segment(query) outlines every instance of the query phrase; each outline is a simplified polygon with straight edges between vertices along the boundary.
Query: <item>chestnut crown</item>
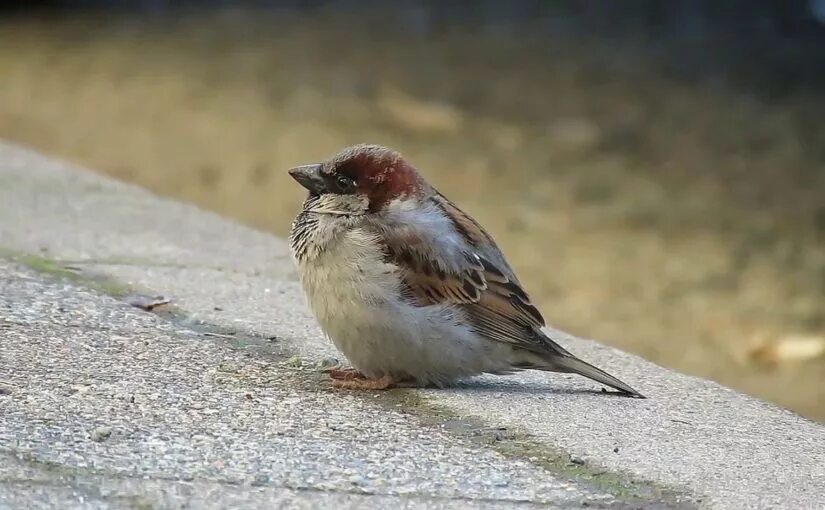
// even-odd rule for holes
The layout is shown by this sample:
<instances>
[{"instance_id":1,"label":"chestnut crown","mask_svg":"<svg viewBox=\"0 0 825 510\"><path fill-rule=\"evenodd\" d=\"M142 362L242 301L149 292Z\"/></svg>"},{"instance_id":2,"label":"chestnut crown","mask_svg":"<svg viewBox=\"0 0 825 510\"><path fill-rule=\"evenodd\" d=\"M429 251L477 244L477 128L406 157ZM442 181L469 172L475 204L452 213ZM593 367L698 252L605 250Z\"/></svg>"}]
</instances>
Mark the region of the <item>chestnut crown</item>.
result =
<instances>
[{"instance_id":1,"label":"chestnut crown","mask_svg":"<svg viewBox=\"0 0 825 510\"><path fill-rule=\"evenodd\" d=\"M290 175L313 195L323 195L327 194L346 195L358 194L367 197L370 212L379 211L393 199L414 194L420 190L423 183L415 168L408 163L399 152L379 145L362 144L346 148L331 158L321 163L300 166L289 170Z\"/></svg>"}]
</instances>

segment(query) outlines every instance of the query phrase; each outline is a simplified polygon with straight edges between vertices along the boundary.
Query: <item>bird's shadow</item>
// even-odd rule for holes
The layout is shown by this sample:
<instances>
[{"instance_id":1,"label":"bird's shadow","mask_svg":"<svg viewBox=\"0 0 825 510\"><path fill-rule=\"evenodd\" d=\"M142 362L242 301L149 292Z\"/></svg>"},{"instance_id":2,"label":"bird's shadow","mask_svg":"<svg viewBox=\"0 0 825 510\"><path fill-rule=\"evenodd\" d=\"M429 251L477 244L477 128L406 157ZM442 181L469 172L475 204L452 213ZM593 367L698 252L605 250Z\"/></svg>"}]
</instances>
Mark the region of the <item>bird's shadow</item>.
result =
<instances>
[{"instance_id":1,"label":"bird's shadow","mask_svg":"<svg viewBox=\"0 0 825 510\"><path fill-rule=\"evenodd\" d=\"M485 394L496 393L527 394L564 395L588 395L610 397L635 398L624 393L605 389L592 389L561 387L547 383L540 383L529 381L505 381L485 379L467 379L456 383L446 388L467 393L481 393ZM428 387L429 390L435 387Z\"/></svg>"}]
</instances>

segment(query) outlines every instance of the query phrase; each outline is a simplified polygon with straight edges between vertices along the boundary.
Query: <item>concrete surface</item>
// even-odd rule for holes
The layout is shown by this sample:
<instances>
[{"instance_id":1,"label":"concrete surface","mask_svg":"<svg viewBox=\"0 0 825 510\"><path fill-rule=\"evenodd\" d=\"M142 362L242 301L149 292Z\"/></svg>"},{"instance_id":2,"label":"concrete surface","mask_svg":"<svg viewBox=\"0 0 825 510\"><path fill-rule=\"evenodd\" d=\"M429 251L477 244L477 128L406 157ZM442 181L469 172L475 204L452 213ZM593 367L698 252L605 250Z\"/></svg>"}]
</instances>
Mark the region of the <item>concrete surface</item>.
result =
<instances>
[{"instance_id":1,"label":"concrete surface","mask_svg":"<svg viewBox=\"0 0 825 510\"><path fill-rule=\"evenodd\" d=\"M65 493L42 493L45 504L64 498L66 489L87 502L112 498L167 504L185 500L187 493L227 506L284 500L358 507L362 492L386 495L375 505L398 504L410 508L453 507L465 500L552 502L564 506L576 506L583 501L614 501L611 495L551 476L526 461L468 444L435 427L423 425L401 407L376 403L355 394L341 394L323 388L321 374L278 361L285 359L278 349L253 351L223 342L96 292L49 278L14 264L0 263L0 309L3 317L2 376L8 393L2 402L3 424L0 430L2 450L0 502L8 497L24 506L29 479ZM9 485L18 494L3 495Z\"/></svg>"},{"instance_id":2,"label":"concrete surface","mask_svg":"<svg viewBox=\"0 0 825 510\"><path fill-rule=\"evenodd\" d=\"M374 393L342 393L331 390L316 366L336 354L306 310L284 242L189 206L158 198L139 189L87 173L14 146L0 143L0 264L0 508L58 507L62 508L293 507L423 508L594 507L821 508L825 499L825 427L707 381L676 374L628 354L557 332L566 347L616 375L649 396L645 401L602 394L597 385L578 377L528 372L510 377L482 377L448 390L396 390ZM149 312L127 304L131 292L165 295L174 303Z\"/></svg>"}]
</instances>

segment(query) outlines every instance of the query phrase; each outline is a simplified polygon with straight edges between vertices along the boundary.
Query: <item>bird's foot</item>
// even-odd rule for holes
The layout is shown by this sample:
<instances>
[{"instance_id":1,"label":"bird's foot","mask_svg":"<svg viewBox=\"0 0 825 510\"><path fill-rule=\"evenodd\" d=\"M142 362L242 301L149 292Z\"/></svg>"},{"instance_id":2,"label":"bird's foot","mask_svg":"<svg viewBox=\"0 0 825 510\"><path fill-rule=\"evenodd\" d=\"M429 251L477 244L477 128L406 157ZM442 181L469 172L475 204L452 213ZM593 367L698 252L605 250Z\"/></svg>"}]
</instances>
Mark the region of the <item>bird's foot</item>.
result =
<instances>
[{"instance_id":1,"label":"bird's foot","mask_svg":"<svg viewBox=\"0 0 825 510\"><path fill-rule=\"evenodd\" d=\"M385 375L379 378L372 379L353 368L331 367L323 370L332 380L333 387L343 389L383 390L391 388L414 387L418 386L416 380L410 377L396 377L389 375Z\"/></svg>"},{"instance_id":2,"label":"bird's foot","mask_svg":"<svg viewBox=\"0 0 825 510\"><path fill-rule=\"evenodd\" d=\"M346 368L332 367L327 369L323 370L331 379L335 380L346 381L350 381L358 379L367 379L367 377L362 374L357 370L353 368Z\"/></svg>"},{"instance_id":3,"label":"bird's foot","mask_svg":"<svg viewBox=\"0 0 825 510\"><path fill-rule=\"evenodd\" d=\"M370 379L354 370L354 375L350 376L349 371L346 378L333 378L332 384L334 388L343 389L370 390L382 390L394 388L410 388L419 387L418 383L415 379L408 377L402 377L400 378L389 375L385 375L376 379Z\"/></svg>"},{"instance_id":4,"label":"bird's foot","mask_svg":"<svg viewBox=\"0 0 825 510\"><path fill-rule=\"evenodd\" d=\"M354 377L347 379L341 379L333 377L332 386L339 389L364 390L384 390L394 387L396 382L393 377L389 375L385 375L377 379L369 379L356 371L355 372L359 377Z\"/></svg>"}]
</instances>

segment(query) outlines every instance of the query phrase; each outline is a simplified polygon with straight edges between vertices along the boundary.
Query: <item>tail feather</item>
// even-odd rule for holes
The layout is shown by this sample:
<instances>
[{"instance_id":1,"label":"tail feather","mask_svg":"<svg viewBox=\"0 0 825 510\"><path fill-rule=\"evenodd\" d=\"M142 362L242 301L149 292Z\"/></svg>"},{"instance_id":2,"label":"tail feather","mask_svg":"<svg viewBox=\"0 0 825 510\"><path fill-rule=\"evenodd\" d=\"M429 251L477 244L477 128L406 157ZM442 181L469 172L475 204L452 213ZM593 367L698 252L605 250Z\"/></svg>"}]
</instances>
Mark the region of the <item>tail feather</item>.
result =
<instances>
[{"instance_id":1,"label":"tail feather","mask_svg":"<svg viewBox=\"0 0 825 510\"><path fill-rule=\"evenodd\" d=\"M602 370L571 355L567 356L553 356L551 363L535 367L540 369L578 374L596 381L611 387L630 396L638 398L647 398L625 383Z\"/></svg>"}]
</instances>

